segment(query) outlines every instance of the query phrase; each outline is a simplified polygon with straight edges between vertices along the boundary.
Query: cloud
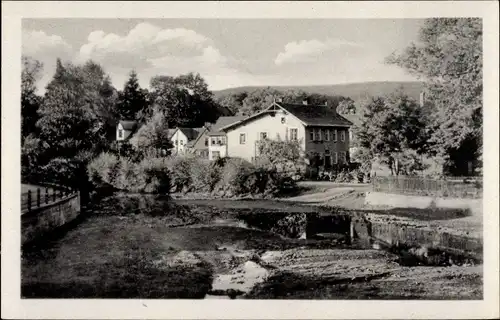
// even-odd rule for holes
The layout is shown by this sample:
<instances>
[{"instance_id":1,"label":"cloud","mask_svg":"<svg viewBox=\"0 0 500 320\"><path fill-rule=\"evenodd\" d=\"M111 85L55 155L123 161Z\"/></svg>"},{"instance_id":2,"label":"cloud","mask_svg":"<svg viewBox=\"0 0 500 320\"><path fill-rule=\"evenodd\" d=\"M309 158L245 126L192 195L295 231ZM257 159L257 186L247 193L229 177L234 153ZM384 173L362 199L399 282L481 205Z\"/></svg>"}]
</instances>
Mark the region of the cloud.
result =
<instances>
[{"instance_id":1,"label":"cloud","mask_svg":"<svg viewBox=\"0 0 500 320\"><path fill-rule=\"evenodd\" d=\"M47 35L44 31L30 30L24 30L22 33L22 54L27 55L34 57L46 57L61 56L62 58L66 58L70 56L72 51L72 47L61 37L57 35Z\"/></svg>"},{"instance_id":2,"label":"cloud","mask_svg":"<svg viewBox=\"0 0 500 320\"><path fill-rule=\"evenodd\" d=\"M22 31L22 54L40 61L43 65L43 70L41 79L38 82L37 89L39 93L43 93L46 85L52 78L55 70L57 57L63 60L63 61L72 60L74 56L74 51L72 46L68 43L59 35L50 35L43 31L37 30L30 30L26 29Z\"/></svg>"},{"instance_id":3,"label":"cloud","mask_svg":"<svg viewBox=\"0 0 500 320\"><path fill-rule=\"evenodd\" d=\"M154 25L147 23L138 23L127 35L123 36L112 33L106 33L102 30L94 31L90 33L85 44L80 47L78 60L84 61L88 59L92 59L112 67L142 69L152 67L160 61L178 57L186 58L190 59L194 57L202 57L208 54L205 50L210 50L212 43L210 39L192 30L182 28L166 29L162 29Z\"/></svg>"},{"instance_id":4,"label":"cloud","mask_svg":"<svg viewBox=\"0 0 500 320\"><path fill-rule=\"evenodd\" d=\"M345 50L351 48L361 48L362 46L356 43L340 40L330 40L322 41L315 39L310 40L304 40L296 42L290 42L285 45L284 50L278 54L275 60L275 64L278 66L291 63L305 63L314 61L327 53L340 49L346 52Z\"/></svg>"}]
</instances>

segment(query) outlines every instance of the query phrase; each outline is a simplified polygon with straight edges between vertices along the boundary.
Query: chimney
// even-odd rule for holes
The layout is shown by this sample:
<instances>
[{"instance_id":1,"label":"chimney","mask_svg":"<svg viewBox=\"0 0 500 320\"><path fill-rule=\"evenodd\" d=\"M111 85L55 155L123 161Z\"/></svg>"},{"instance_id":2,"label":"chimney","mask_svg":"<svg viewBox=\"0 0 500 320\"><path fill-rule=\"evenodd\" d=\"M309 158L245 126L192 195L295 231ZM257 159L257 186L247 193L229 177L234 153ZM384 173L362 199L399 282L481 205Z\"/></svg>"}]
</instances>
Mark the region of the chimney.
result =
<instances>
[{"instance_id":1,"label":"chimney","mask_svg":"<svg viewBox=\"0 0 500 320\"><path fill-rule=\"evenodd\" d=\"M421 92L420 94L419 101L420 107L423 107L425 103L425 92Z\"/></svg>"},{"instance_id":2,"label":"chimney","mask_svg":"<svg viewBox=\"0 0 500 320\"><path fill-rule=\"evenodd\" d=\"M284 100L280 97L276 97L278 98L275 98L275 102L278 103L282 103L283 101Z\"/></svg>"},{"instance_id":3,"label":"chimney","mask_svg":"<svg viewBox=\"0 0 500 320\"><path fill-rule=\"evenodd\" d=\"M302 101L303 105L308 105L308 103L307 99L305 99Z\"/></svg>"}]
</instances>

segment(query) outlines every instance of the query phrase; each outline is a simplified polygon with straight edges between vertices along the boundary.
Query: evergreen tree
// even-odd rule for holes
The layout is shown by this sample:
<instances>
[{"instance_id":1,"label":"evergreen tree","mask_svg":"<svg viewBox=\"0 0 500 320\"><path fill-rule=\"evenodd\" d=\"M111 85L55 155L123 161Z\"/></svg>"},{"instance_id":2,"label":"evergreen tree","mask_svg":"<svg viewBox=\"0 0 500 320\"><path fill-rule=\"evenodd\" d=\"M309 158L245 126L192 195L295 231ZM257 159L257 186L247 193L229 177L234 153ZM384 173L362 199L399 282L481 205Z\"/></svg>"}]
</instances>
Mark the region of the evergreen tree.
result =
<instances>
[{"instance_id":1,"label":"evergreen tree","mask_svg":"<svg viewBox=\"0 0 500 320\"><path fill-rule=\"evenodd\" d=\"M129 78L125 84L123 91L119 92L117 104L117 108L119 116L123 119L131 120L136 119L139 115L141 111L145 110L148 106L147 96L147 92L140 87L136 72L133 69L130 73Z\"/></svg>"}]
</instances>

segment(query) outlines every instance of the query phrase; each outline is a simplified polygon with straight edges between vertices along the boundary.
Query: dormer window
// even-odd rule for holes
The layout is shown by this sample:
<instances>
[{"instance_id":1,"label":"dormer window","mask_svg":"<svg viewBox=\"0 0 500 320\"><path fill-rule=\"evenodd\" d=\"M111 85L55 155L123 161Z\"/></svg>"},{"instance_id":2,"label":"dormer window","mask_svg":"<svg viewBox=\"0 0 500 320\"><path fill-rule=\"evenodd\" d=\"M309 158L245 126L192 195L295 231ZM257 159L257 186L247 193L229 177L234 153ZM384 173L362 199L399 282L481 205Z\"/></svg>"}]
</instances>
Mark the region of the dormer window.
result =
<instances>
[{"instance_id":1,"label":"dormer window","mask_svg":"<svg viewBox=\"0 0 500 320\"><path fill-rule=\"evenodd\" d=\"M123 129L119 129L118 132L118 136L119 138L123 138Z\"/></svg>"}]
</instances>

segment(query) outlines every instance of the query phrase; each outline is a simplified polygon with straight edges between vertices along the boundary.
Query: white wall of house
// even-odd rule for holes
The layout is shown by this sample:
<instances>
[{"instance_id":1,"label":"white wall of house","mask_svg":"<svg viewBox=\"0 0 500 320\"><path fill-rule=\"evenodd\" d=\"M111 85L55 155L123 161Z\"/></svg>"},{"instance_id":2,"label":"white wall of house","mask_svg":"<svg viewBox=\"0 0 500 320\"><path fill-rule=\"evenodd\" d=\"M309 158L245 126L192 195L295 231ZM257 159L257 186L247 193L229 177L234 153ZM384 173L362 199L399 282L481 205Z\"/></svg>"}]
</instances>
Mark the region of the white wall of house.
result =
<instances>
[{"instance_id":1,"label":"white wall of house","mask_svg":"<svg viewBox=\"0 0 500 320\"><path fill-rule=\"evenodd\" d=\"M174 134L172 136L170 140L171 140L173 147L172 149L173 153L177 153L181 154L185 153L186 147L188 140L184 133L183 134L181 130L176 130Z\"/></svg>"},{"instance_id":2,"label":"white wall of house","mask_svg":"<svg viewBox=\"0 0 500 320\"><path fill-rule=\"evenodd\" d=\"M304 125L296 118L292 115L286 114L281 110L276 112L274 116L267 114L229 130L227 133L228 148L227 149L229 157L237 157L252 161L256 155L256 142L261 139L261 134L265 133L269 139L275 139L279 136L282 140L291 139L292 129L296 134L297 141L301 141L303 150L305 147L305 135L306 133ZM242 137L240 142L240 136Z\"/></svg>"},{"instance_id":3,"label":"white wall of house","mask_svg":"<svg viewBox=\"0 0 500 320\"><path fill-rule=\"evenodd\" d=\"M209 152L209 160L216 160L216 159L225 157L228 155L227 150L228 152L227 137L225 136L220 135L222 136L209 136L209 144L208 148Z\"/></svg>"},{"instance_id":4,"label":"white wall of house","mask_svg":"<svg viewBox=\"0 0 500 320\"><path fill-rule=\"evenodd\" d=\"M132 131L126 130L124 129L122 125L122 124L119 123L116 130L116 140L118 141L122 141L126 139L130 136L131 132Z\"/></svg>"}]
</instances>

